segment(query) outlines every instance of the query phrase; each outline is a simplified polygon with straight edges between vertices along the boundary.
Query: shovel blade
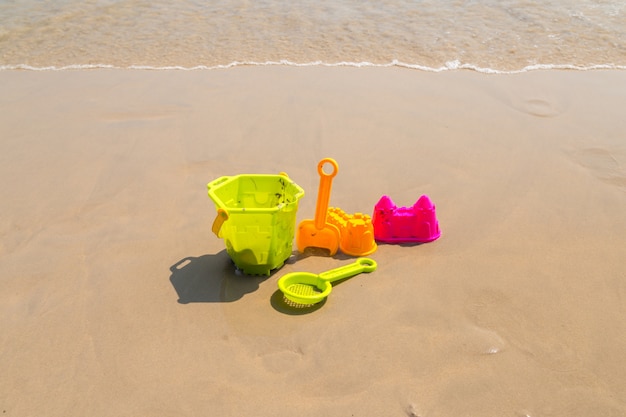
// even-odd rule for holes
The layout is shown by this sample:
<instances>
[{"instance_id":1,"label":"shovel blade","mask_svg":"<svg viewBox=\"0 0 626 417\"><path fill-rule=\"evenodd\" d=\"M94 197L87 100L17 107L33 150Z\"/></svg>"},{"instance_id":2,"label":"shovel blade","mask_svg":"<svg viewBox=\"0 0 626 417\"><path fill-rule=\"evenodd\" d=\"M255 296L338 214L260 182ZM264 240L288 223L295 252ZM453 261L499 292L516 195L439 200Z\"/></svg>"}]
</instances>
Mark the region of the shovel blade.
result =
<instances>
[{"instance_id":1,"label":"shovel blade","mask_svg":"<svg viewBox=\"0 0 626 417\"><path fill-rule=\"evenodd\" d=\"M327 223L323 228L319 229L316 226L314 220L304 220L299 224L297 236L297 246L300 253L304 252L306 248L312 247L330 250L330 256L334 256L337 252L339 248L340 238L340 234L339 230L336 226Z\"/></svg>"}]
</instances>

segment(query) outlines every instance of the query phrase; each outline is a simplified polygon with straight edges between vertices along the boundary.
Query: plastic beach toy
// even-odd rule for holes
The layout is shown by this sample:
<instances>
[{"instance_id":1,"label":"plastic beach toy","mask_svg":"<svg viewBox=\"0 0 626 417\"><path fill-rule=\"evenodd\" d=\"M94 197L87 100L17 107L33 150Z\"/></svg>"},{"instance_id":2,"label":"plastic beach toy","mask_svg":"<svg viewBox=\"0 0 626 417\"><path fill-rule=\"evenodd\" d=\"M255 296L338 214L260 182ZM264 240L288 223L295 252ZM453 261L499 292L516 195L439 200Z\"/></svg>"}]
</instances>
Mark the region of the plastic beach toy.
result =
<instances>
[{"instance_id":1,"label":"plastic beach toy","mask_svg":"<svg viewBox=\"0 0 626 417\"><path fill-rule=\"evenodd\" d=\"M334 282L352 277L363 272L369 273L373 271L377 268L377 264L373 259L367 258L359 258L355 262L338 268L323 272L318 275L306 272L295 272L289 273L281 277L278 281L278 286L280 290L288 300L296 304L309 305L319 303L329 295L332 290L332 282Z\"/></svg>"},{"instance_id":2,"label":"plastic beach toy","mask_svg":"<svg viewBox=\"0 0 626 417\"><path fill-rule=\"evenodd\" d=\"M326 219L332 184L332 180L338 172L338 164L333 158L325 158L319 162L317 168L320 178L315 215L314 219L303 220L299 225L296 239L299 252L303 252L307 247L315 247L330 250L330 256L335 255L339 248L340 236L340 231L335 225L327 223ZM332 172L328 173L324 172L324 166L328 164L332 167Z\"/></svg>"},{"instance_id":3,"label":"plastic beach toy","mask_svg":"<svg viewBox=\"0 0 626 417\"><path fill-rule=\"evenodd\" d=\"M285 174L273 175L249 174L221 177L207 184L208 194L215 204L217 213L212 229L217 236L224 239L227 252L237 267L247 274L258 275L269 275L271 270L281 267L292 253L298 202L305 192Z\"/></svg>"},{"instance_id":4,"label":"plastic beach toy","mask_svg":"<svg viewBox=\"0 0 626 417\"><path fill-rule=\"evenodd\" d=\"M415 242L422 243L429 242L438 239L441 233L436 215L435 206L427 195L422 195L412 207L402 207L398 208L389 197L385 195L379 200L374 209L373 220L375 239L380 242L395 243Z\"/></svg>"},{"instance_id":5,"label":"plastic beach toy","mask_svg":"<svg viewBox=\"0 0 626 417\"><path fill-rule=\"evenodd\" d=\"M347 214L339 208L332 207L327 210L327 222L336 226L340 232L340 250L345 254L353 256L366 256L376 251L377 247L375 240L373 224L370 216L362 213Z\"/></svg>"}]
</instances>

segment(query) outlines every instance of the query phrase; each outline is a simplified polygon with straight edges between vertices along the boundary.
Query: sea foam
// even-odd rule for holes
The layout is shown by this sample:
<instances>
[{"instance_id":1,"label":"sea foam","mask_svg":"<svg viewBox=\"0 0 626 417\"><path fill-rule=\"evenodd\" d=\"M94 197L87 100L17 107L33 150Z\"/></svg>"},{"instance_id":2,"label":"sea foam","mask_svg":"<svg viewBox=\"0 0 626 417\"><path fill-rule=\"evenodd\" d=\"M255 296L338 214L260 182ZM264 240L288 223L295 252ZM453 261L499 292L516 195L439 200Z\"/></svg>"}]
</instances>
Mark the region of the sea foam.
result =
<instances>
[{"instance_id":1,"label":"sea foam","mask_svg":"<svg viewBox=\"0 0 626 417\"><path fill-rule=\"evenodd\" d=\"M434 67L395 60L387 63L357 62L344 61L336 62L313 61L309 62L295 62L286 60L257 62L253 61L235 61L225 64L211 65L213 66L200 65L188 67L176 65L160 66L139 65L119 66L108 64L75 64L60 66L34 66L25 64L11 65L0 65L0 71L14 70L37 71L60 71L83 70L111 69L146 70L156 71L161 70L196 71L201 70L221 70L239 67L254 66L279 66L302 67L352 67L361 68L374 67L379 68L396 67L427 72L441 72L463 70L468 70L488 74L512 74L543 70L574 70L579 71L602 70L626 70L626 66L611 64L578 65L568 64L537 64L526 66L520 69L504 70L483 67L469 63L463 63L458 60L449 61L439 67Z\"/></svg>"}]
</instances>

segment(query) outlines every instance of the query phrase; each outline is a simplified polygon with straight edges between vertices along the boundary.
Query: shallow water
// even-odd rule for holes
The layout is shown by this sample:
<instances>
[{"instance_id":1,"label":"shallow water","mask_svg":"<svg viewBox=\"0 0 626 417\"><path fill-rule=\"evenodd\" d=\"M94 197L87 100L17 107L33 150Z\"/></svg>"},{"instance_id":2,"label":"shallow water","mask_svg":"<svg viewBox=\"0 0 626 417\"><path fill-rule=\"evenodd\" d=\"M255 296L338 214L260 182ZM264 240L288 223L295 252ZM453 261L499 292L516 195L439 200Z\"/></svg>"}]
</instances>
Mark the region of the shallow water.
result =
<instances>
[{"instance_id":1,"label":"shallow water","mask_svg":"<svg viewBox=\"0 0 626 417\"><path fill-rule=\"evenodd\" d=\"M0 0L0 69L90 67L210 68L246 64L396 65L428 70L467 68L488 72L511 72L537 68L626 68L626 1L592 0L569 1L565 0L384 0L376 2L357 0L305 0L297 1L271 0L220 0L209 2L197 0L83 0L36 1L32 0Z\"/></svg>"}]
</instances>

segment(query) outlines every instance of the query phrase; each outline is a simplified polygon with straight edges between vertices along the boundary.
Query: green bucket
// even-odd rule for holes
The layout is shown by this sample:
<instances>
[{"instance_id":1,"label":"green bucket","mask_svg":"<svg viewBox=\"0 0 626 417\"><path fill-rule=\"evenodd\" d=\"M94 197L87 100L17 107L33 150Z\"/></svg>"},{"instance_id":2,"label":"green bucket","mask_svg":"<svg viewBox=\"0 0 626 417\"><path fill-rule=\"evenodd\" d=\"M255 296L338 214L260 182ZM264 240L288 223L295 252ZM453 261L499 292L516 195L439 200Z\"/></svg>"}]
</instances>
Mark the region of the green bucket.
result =
<instances>
[{"instance_id":1,"label":"green bucket","mask_svg":"<svg viewBox=\"0 0 626 417\"><path fill-rule=\"evenodd\" d=\"M217 213L212 229L218 237L224 239L227 252L237 267L245 273L252 275L269 275L272 270L280 268L292 254L298 204L299 200L304 194L304 190L296 184L285 174L273 175L247 174L221 177L207 184L208 194L215 204Z\"/></svg>"}]
</instances>

